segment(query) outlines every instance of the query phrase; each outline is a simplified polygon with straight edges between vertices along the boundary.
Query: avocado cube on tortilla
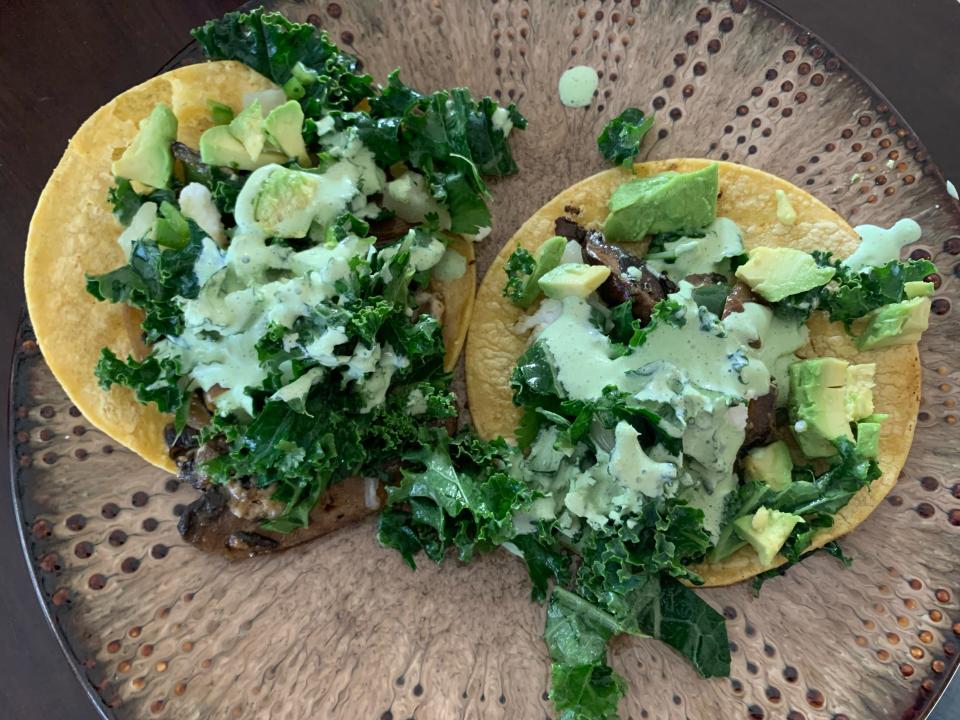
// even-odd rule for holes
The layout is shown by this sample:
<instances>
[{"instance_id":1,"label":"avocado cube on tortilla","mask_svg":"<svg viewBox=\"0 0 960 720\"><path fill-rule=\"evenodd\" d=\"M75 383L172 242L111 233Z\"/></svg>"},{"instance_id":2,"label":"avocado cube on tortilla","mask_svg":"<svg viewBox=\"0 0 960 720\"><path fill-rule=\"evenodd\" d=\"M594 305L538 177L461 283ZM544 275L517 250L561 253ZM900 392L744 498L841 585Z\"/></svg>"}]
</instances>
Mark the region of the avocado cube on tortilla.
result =
<instances>
[{"instance_id":1,"label":"avocado cube on tortilla","mask_svg":"<svg viewBox=\"0 0 960 720\"><path fill-rule=\"evenodd\" d=\"M736 270L736 277L745 283L755 292L770 302L777 302L789 296L801 293L824 285L831 280L836 272L835 268L819 266L810 254L793 248L781 248L759 247L750 251L748 261Z\"/></svg>"},{"instance_id":2,"label":"avocado cube on tortilla","mask_svg":"<svg viewBox=\"0 0 960 720\"><path fill-rule=\"evenodd\" d=\"M167 188L174 167L171 144L177 137L178 122L171 109L163 103L157 103L148 117L142 121L137 135L118 160L112 164L112 172L116 176L139 182L153 188Z\"/></svg>"},{"instance_id":3,"label":"avocado cube on tortilla","mask_svg":"<svg viewBox=\"0 0 960 720\"><path fill-rule=\"evenodd\" d=\"M789 397L789 407L793 433L804 455L810 458L832 457L837 451L835 443L840 437L853 441L853 437L847 417L846 402L846 379L849 362L835 358L826 357L799 361L792 364L789 369L790 390Z\"/></svg>"},{"instance_id":4,"label":"avocado cube on tortilla","mask_svg":"<svg viewBox=\"0 0 960 720\"><path fill-rule=\"evenodd\" d=\"M738 535L749 543L756 551L761 564L765 566L770 565L798 523L803 522L803 518L797 515L778 511L762 506L752 515L745 516L734 521L734 527Z\"/></svg>"}]
</instances>

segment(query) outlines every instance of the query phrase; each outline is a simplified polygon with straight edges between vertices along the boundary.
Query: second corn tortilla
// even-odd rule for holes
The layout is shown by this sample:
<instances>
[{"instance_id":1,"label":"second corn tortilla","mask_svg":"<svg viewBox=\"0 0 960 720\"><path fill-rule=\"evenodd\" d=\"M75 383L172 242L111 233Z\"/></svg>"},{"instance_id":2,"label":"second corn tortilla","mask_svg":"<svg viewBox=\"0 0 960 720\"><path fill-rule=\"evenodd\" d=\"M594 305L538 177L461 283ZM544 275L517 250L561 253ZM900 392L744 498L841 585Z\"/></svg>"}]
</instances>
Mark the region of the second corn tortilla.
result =
<instances>
[{"instance_id":1,"label":"second corn tortilla","mask_svg":"<svg viewBox=\"0 0 960 720\"><path fill-rule=\"evenodd\" d=\"M667 171L688 172L701 169L713 161L701 159L675 159L636 164L633 175L625 169L606 170L566 189L533 214L504 246L490 266L478 292L466 348L467 397L475 427L481 436L512 438L521 412L513 403L509 380L516 361L527 346L527 336L515 334L513 327L525 312L503 297L504 263L518 246L533 251L554 233L554 221L561 216L570 216L583 225L601 225L607 214L607 201L615 188L633 177L644 177ZM817 534L811 548L817 548L859 526L895 485L912 443L921 390L921 371L916 343L863 352L858 351L840 323L830 323L822 313L814 313L809 322L810 343L797 353L803 357L834 356L856 363L876 363L875 411L890 415L882 425L878 461L883 475L858 492L836 516L834 526ZM783 179L753 168L719 161L720 179L717 213L738 223L746 248L787 246L807 251L826 250L841 258L851 254L860 240L847 222L817 199ZM769 566L762 566L752 548L745 547L720 563L705 563L691 567L711 587L739 582L787 561L779 554ZM782 189L797 213L797 223L788 227L777 218L775 190Z\"/></svg>"}]
</instances>

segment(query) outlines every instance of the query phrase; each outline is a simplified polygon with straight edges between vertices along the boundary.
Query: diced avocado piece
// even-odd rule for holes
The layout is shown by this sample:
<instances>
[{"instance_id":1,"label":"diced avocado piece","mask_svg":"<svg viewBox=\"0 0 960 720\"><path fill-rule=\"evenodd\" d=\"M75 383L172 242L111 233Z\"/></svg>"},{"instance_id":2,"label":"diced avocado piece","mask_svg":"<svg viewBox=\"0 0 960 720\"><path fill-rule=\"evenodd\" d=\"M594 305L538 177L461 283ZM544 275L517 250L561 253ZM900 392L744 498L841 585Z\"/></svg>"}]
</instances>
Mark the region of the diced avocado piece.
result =
<instances>
[{"instance_id":1,"label":"diced avocado piece","mask_svg":"<svg viewBox=\"0 0 960 720\"><path fill-rule=\"evenodd\" d=\"M755 513L738 519L734 521L734 527L738 535L749 543L756 551L762 566L770 565L798 523L803 522L803 518L797 515L782 512L761 506Z\"/></svg>"},{"instance_id":2,"label":"diced avocado piece","mask_svg":"<svg viewBox=\"0 0 960 720\"><path fill-rule=\"evenodd\" d=\"M251 162L256 161L263 149L266 137L264 132L262 108L259 100L254 100L230 122L228 126L230 134L242 144Z\"/></svg>"},{"instance_id":3,"label":"diced avocado piece","mask_svg":"<svg viewBox=\"0 0 960 720\"><path fill-rule=\"evenodd\" d=\"M789 296L824 285L832 279L836 271L833 267L819 267L811 254L792 248L757 247L750 251L748 261L736 269L736 277L744 282L755 292L770 302L777 302Z\"/></svg>"},{"instance_id":4,"label":"diced avocado piece","mask_svg":"<svg viewBox=\"0 0 960 720\"><path fill-rule=\"evenodd\" d=\"M271 163L283 163L287 161L287 157L281 153L262 151L255 161L251 161L245 148L231 133L228 125L216 125L204 131L200 138L199 147L202 161L209 165L223 166L243 170L253 170Z\"/></svg>"},{"instance_id":5,"label":"diced avocado piece","mask_svg":"<svg viewBox=\"0 0 960 720\"><path fill-rule=\"evenodd\" d=\"M212 121L217 125L224 125L228 124L234 119L235 115L231 107L218 101L208 98L206 102Z\"/></svg>"},{"instance_id":6,"label":"diced avocado piece","mask_svg":"<svg viewBox=\"0 0 960 720\"><path fill-rule=\"evenodd\" d=\"M933 294L935 287L932 282L920 281L909 281L904 284L904 291L907 299L911 299L917 297L925 297Z\"/></svg>"},{"instance_id":7,"label":"diced avocado piece","mask_svg":"<svg viewBox=\"0 0 960 720\"><path fill-rule=\"evenodd\" d=\"M875 385L874 375L876 366L872 363L850 365L847 370L846 385L846 405L848 422L860 420L872 414L874 409L873 400L873 389Z\"/></svg>"},{"instance_id":8,"label":"diced avocado piece","mask_svg":"<svg viewBox=\"0 0 960 720\"><path fill-rule=\"evenodd\" d=\"M567 263L556 267L545 274L539 280L539 287L547 297L558 299L571 296L583 299L599 287L610 276L610 268L600 265L590 265L579 263Z\"/></svg>"},{"instance_id":9,"label":"diced avocado piece","mask_svg":"<svg viewBox=\"0 0 960 720\"><path fill-rule=\"evenodd\" d=\"M611 195L608 205L610 211L604 225L604 232L608 240L615 242L640 241L647 235L656 233L699 230L715 220L719 181L719 166L715 163L700 170L688 173L666 172L649 177L633 180L620 185Z\"/></svg>"},{"instance_id":10,"label":"diced avocado piece","mask_svg":"<svg viewBox=\"0 0 960 720\"><path fill-rule=\"evenodd\" d=\"M319 76L316 71L306 66L302 61L298 61L292 68L292 75L298 79L304 86L310 85L316 82Z\"/></svg>"},{"instance_id":11,"label":"diced avocado piece","mask_svg":"<svg viewBox=\"0 0 960 720\"><path fill-rule=\"evenodd\" d=\"M189 240L189 227L187 221L178 209L171 202L163 201L160 206L160 214L155 223L155 240L159 245L175 249L179 249L185 247Z\"/></svg>"},{"instance_id":12,"label":"diced avocado piece","mask_svg":"<svg viewBox=\"0 0 960 720\"><path fill-rule=\"evenodd\" d=\"M881 423L889 418L889 414L885 413L874 413L864 418L863 418L862 422Z\"/></svg>"},{"instance_id":13,"label":"diced avocado piece","mask_svg":"<svg viewBox=\"0 0 960 720\"><path fill-rule=\"evenodd\" d=\"M296 158L301 167L309 167L310 163L302 133L304 114L300 104L295 101L291 100L275 108L269 113L264 121L264 128L272 141L281 151L289 157Z\"/></svg>"},{"instance_id":14,"label":"diced avocado piece","mask_svg":"<svg viewBox=\"0 0 960 720\"><path fill-rule=\"evenodd\" d=\"M878 458L878 449L881 426L879 422L857 422L856 447L860 454L867 458L874 459Z\"/></svg>"},{"instance_id":15,"label":"diced avocado piece","mask_svg":"<svg viewBox=\"0 0 960 720\"><path fill-rule=\"evenodd\" d=\"M296 77L296 76L292 76L283 84L282 88L287 98L295 101L305 96L306 90L302 82Z\"/></svg>"},{"instance_id":16,"label":"diced avocado piece","mask_svg":"<svg viewBox=\"0 0 960 720\"><path fill-rule=\"evenodd\" d=\"M141 122L138 133L119 159L112 164L112 172L116 176L136 181L153 188L167 188L171 177L173 168L173 158L171 144L177 137L178 122L171 109L163 103L157 103L148 117Z\"/></svg>"},{"instance_id":17,"label":"diced avocado piece","mask_svg":"<svg viewBox=\"0 0 960 720\"><path fill-rule=\"evenodd\" d=\"M300 238L305 237L317 212L316 198L318 185L318 176L308 173L279 167L274 169L262 183L259 193L254 202L254 220L261 229L269 235L287 238Z\"/></svg>"},{"instance_id":18,"label":"diced avocado piece","mask_svg":"<svg viewBox=\"0 0 960 720\"><path fill-rule=\"evenodd\" d=\"M748 482L757 481L764 483L775 491L783 490L792 483L792 475L793 465L788 446L782 441L776 441L768 445L752 449L747 454L743 460L744 479Z\"/></svg>"},{"instance_id":19,"label":"diced avocado piece","mask_svg":"<svg viewBox=\"0 0 960 720\"><path fill-rule=\"evenodd\" d=\"M740 503L739 509L733 518L728 518L721 530L717 541L710 555L710 562L718 562L728 557L746 544L735 531L733 521L750 514L759 506L771 490L769 486L763 483L744 484L739 488L736 496Z\"/></svg>"},{"instance_id":20,"label":"diced avocado piece","mask_svg":"<svg viewBox=\"0 0 960 720\"><path fill-rule=\"evenodd\" d=\"M528 278L522 293L518 299L514 300L515 304L523 308L528 308L540 294L541 290L539 280L547 273L551 271L559 265L567 242L565 238L558 236L553 236L545 241L534 253L535 265L534 270Z\"/></svg>"},{"instance_id":21,"label":"diced avocado piece","mask_svg":"<svg viewBox=\"0 0 960 720\"><path fill-rule=\"evenodd\" d=\"M857 339L856 343L859 349L868 350L918 342L922 333L928 326L931 301L929 297L917 297L881 307L871 314L869 323L863 333Z\"/></svg>"},{"instance_id":22,"label":"diced avocado piece","mask_svg":"<svg viewBox=\"0 0 960 720\"><path fill-rule=\"evenodd\" d=\"M835 455L837 451L834 442L843 436L853 442L853 436L847 419L845 386L848 363L840 359L826 357L798 361L789 366L789 407L793 433L804 454L810 458L829 457Z\"/></svg>"}]
</instances>

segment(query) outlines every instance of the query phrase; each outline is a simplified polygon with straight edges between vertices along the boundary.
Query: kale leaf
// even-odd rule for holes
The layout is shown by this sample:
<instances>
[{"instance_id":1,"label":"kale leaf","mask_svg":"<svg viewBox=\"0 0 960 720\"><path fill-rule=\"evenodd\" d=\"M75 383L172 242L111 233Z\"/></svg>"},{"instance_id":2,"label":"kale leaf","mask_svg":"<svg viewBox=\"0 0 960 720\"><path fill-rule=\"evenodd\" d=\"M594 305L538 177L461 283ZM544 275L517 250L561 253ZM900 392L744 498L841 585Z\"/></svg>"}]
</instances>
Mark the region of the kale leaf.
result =
<instances>
[{"instance_id":1,"label":"kale leaf","mask_svg":"<svg viewBox=\"0 0 960 720\"><path fill-rule=\"evenodd\" d=\"M560 588L555 588L547 612L545 638L551 657L551 697L562 720L616 720L618 703L626 691L626 682L606 664L606 644L613 635L624 631L617 620L575 594Z\"/></svg>"},{"instance_id":2,"label":"kale leaf","mask_svg":"<svg viewBox=\"0 0 960 720\"><path fill-rule=\"evenodd\" d=\"M626 109L619 115L607 123L597 139L598 148L605 159L614 164L618 165L629 166L638 153L643 139L652 126L654 119L652 115L646 116L643 111L634 107Z\"/></svg>"},{"instance_id":3,"label":"kale leaf","mask_svg":"<svg viewBox=\"0 0 960 720\"><path fill-rule=\"evenodd\" d=\"M145 317L141 325L146 343L153 343L165 336L175 336L182 332L183 323L182 312L175 302L176 298L195 298L200 290L193 267L202 249L202 240L205 235L194 222L188 221L189 237L185 246L179 249L163 248L153 241L145 239L134 241L128 264L104 274L86 276L86 290L100 301L123 302L144 310Z\"/></svg>"},{"instance_id":4,"label":"kale leaf","mask_svg":"<svg viewBox=\"0 0 960 720\"><path fill-rule=\"evenodd\" d=\"M194 29L192 33L207 57L216 60L238 60L280 85L290 82L298 62L314 76L313 81L303 86L304 93L299 99L306 117L315 118L332 110L351 110L361 101L375 93L371 77L360 73L358 61L352 56L339 50L324 32L309 24L291 22L279 13L257 8L248 12L232 12Z\"/></svg>"},{"instance_id":5,"label":"kale leaf","mask_svg":"<svg viewBox=\"0 0 960 720\"><path fill-rule=\"evenodd\" d=\"M383 545L397 549L412 568L416 567L415 556L421 551L436 562L441 562L449 549L456 548L458 559L465 562L515 537L513 514L528 506L532 497L524 483L501 469L510 452L502 441L486 444L470 434L451 439L441 430L425 438L422 449L405 453L405 462L421 469L404 468L400 484L388 487L387 507L381 515L377 537ZM536 566L531 572L539 576L557 566L557 560L539 554L532 559Z\"/></svg>"},{"instance_id":6,"label":"kale leaf","mask_svg":"<svg viewBox=\"0 0 960 720\"><path fill-rule=\"evenodd\" d=\"M450 213L451 231L472 234L490 225L490 214L486 204L487 187L481 176L503 177L515 173L517 169L502 125L493 122L499 106L489 98L475 100L466 88L455 88L424 95L403 83L395 70L380 95L371 98L369 113L344 114L340 121L356 125L361 139L374 153L378 163L385 168L403 160L424 174L434 197L446 205ZM512 127L520 129L526 128L526 120L512 104L504 110Z\"/></svg>"},{"instance_id":7,"label":"kale leaf","mask_svg":"<svg viewBox=\"0 0 960 720\"><path fill-rule=\"evenodd\" d=\"M187 394L180 384L180 362L172 358L161 358L151 354L141 361L129 356L125 362L121 360L108 348L103 348L94 371L100 386L107 391L116 383L133 389L139 402L146 404L155 403L159 411L180 415L188 400Z\"/></svg>"},{"instance_id":8,"label":"kale leaf","mask_svg":"<svg viewBox=\"0 0 960 720\"><path fill-rule=\"evenodd\" d=\"M519 302L525 292L528 280L535 270L536 262L532 254L524 248L519 247L510 255L505 264L504 269L508 279L502 291L503 296L515 302Z\"/></svg>"},{"instance_id":9,"label":"kale leaf","mask_svg":"<svg viewBox=\"0 0 960 720\"><path fill-rule=\"evenodd\" d=\"M900 302L906 298L904 283L922 280L937 270L935 265L928 260L909 260L905 261L893 261L881 266L868 268L858 272L851 271L838 262L833 264L837 268L836 287L825 291L820 307L828 312L831 321L841 321L848 327L855 320L885 305Z\"/></svg>"},{"instance_id":10,"label":"kale leaf","mask_svg":"<svg viewBox=\"0 0 960 720\"><path fill-rule=\"evenodd\" d=\"M108 202L112 205L114 215L123 227L127 227L144 202L154 202L159 204L165 201L175 203L175 197L170 190L156 189L145 195L141 195L135 191L127 178L115 178L115 183L108 191Z\"/></svg>"},{"instance_id":11,"label":"kale leaf","mask_svg":"<svg viewBox=\"0 0 960 720\"><path fill-rule=\"evenodd\" d=\"M836 558L846 569L852 565L852 559L846 555L837 541L831 541L816 550L805 555L794 561L789 561L782 565L760 573L753 578L752 583L752 593L754 597L758 597L762 587L767 580L785 575L788 570L799 562L815 555L817 551L822 551Z\"/></svg>"}]
</instances>

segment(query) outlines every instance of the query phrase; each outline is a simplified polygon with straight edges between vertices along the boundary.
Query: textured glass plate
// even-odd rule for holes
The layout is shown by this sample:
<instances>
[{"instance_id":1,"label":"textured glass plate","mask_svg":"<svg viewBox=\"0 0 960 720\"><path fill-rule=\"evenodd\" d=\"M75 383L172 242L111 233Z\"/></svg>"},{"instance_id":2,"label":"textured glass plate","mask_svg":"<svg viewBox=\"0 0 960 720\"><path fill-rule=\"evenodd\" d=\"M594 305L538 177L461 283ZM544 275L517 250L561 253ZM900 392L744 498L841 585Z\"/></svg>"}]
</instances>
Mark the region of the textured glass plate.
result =
<instances>
[{"instance_id":1,"label":"textured glass plate","mask_svg":"<svg viewBox=\"0 0 960 720\"><path fill-rule=\"evenodd\" d=\"M623 718L899 718L919 715L956 665L960 615L960 490L956 401L960 370L956 357L960 220L939 173L907 126L875 92L816 39L757 2L603 2L423 0L419 2L274 3L292 17L324 26L380 79L399 64L407 81L426 89L459 85L520 103L531 124L514 142L522 173L494 187L495 229L482 250L481 270L519 223L557 191L603 167L593 141L604 120L631 104L657 110L657 123L643 150L649 157L702 156L729 159L772 171L811 191L854 222L884 224L923 213L924 237L913 256L932 257L940 268L930 330L922 344L924 384L916 441L900 482L874 515L842 543L855 562L848 571L827 556L815 556L766 586L755 600L747 583L702 594L728 617L733 662L731 679L703 680L659 642L630 638L614 643L613 666L630 680ZM46 368L24 323L15 365L12 401L16 480L27 553L53 625L104 712L120 718L539 718L549 715L547 658L542 640L543 609L529 601L529 584L520 563L502 552L463 568L454 562L410 572L395 553L377 547L370 522L281 555L232 564L200 553L179 540L175 520L194 493L110 441L80 418ZM585 63L602 72L598 95L587 109L565 109L557 102L556 80L568 64Z\"/></svg>"}]
</instances>

